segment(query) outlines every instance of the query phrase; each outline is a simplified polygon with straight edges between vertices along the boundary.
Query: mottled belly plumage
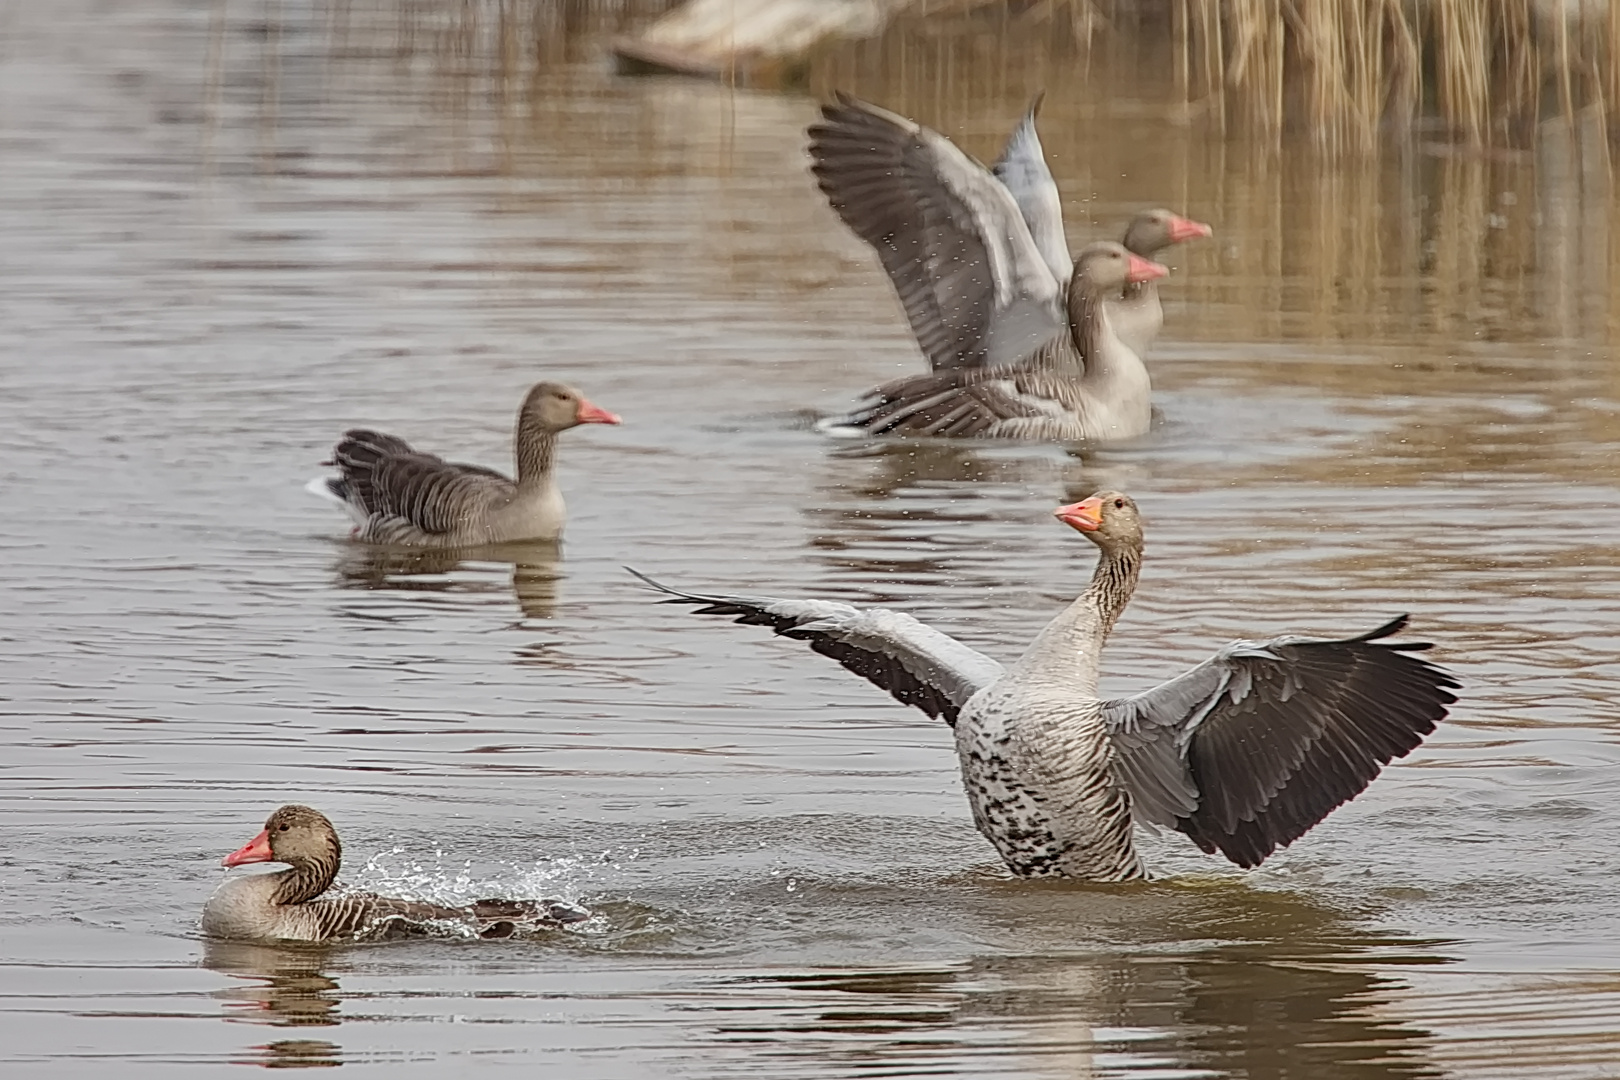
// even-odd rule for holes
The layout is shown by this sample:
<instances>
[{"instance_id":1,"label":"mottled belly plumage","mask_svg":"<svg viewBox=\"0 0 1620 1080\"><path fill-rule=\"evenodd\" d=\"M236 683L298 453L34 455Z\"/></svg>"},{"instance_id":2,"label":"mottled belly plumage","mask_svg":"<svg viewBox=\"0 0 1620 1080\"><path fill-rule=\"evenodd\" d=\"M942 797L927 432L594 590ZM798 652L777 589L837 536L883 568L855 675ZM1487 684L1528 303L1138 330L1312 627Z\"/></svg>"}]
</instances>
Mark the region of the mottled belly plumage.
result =
<instances>
[{"instance_id":1,"label":"mottled belly plumage","mask_svg":"<svg viewBox=\"0 0 1620 1080\"><path fill-rule=\"evenodd\" d=\"M1089 766L1070 771L1083 809L1071 814L1063 839L1054 832L1048 796L1017 773L1009 750L1007 727L995 716L965 708L957 726L957 746L966 794L978 829L994 845L1010 869L1020 877L1055 877L1099 881L1133 880L1147 876L1133 844L1128 795L1113 783L1106 756L1107 745L1099 738L1097 760Z\"/></svg>"}]
</instances>

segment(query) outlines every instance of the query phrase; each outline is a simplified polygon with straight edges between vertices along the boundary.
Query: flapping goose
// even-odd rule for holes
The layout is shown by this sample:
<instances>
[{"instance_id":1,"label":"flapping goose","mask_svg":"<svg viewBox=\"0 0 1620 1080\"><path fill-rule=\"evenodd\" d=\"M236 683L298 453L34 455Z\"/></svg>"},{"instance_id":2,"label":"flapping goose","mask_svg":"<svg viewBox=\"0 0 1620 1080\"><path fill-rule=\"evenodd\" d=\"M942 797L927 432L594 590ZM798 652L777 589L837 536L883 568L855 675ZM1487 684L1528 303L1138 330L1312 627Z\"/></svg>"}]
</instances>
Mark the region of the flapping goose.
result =
<instances>
[{"instance_id":1,"label":"flapping goose","mask_svg":"<svg viewBox=\"0 0 1620 1080\"><path fill-rule=\"evenodd\" d=\"M373 939L422 933L434 924L461 927L485 938L509 937L518 932L560 926L590 918L589 911L558 900L480 900L461 908L359 892L321 900L338 875L342 850L334 827L324 815L304 805L286 805L271 814L260 834L221 861L227 867L266 862L286 863L290 868L274 873L228 878L209 899L202 914L202 931L209 936L230 939L278 939L302 941Z\"/></svg>"},{"instance_id":2,"label":"flapping goose","mask_svg":"<svg viewBox=\"0 0 1620 1080\"><path fill-rule=\"evenodd\" d=\"M885 110L842 94L822 109L823 121L809 128L812 168L829 203L850 229L876 250L902 303L917 340L935 371L1019 362L1065 331L1061 299L1072 267L1064 232L1057 187L1046 164L1034 123L1037 100L1013 134L992 173L938 133ZM1126 231L1124 246L1146 259L1173 243L1211 234L1209 227L1161 209L1141 213ZM1115 320L1124 341L1141 356L1163 323L1155 286L1142 283L1108 300L1122 308Z\"/></svg>"},{"instance_id":3,"label":"flapping goose","mask_svg":"<svg viewBox=\"0 0 1620 1080\"><path fill-rule=\"evenodd\" d=\"M552 471L558 433L581 424L619 424L621 418L590 403L577 390L557 382L541 382L530 388L518 413L514 437L516 480L480 466L453 463L416 450L398 437L360 428L347 431L326 464L339 467L341 478L316 478L307 486L314 494L342 503L357 523L351 536L362 541L410 546L461 547L521 540L555 540L563 530L567 512Z\"/></svg>"},{"instance_id":4,"label":"flapping goose","mask_svg":"<svg viewBox=\"0 0 1620 1080\"><path fill-rule=\"evenodd\" d=\"M1150 374L1138 355L1121 341L1113 326L1115 308L1103 299L1118 294L1122 287L1151 281L1167 271L1111 242L1098 242L1081 251L1067 289L1067 334L1043 346L1034 356L1020 363L945 370L898 379L875 388L852 415L822 423L823 429L835 434L1008 438L1068 441L1101 441L1133 438L1148 432L1152 419Z\"/></svg>"},{"instance_id":5,"label":"flapping goose","mask_svg":"<svg viewBox=\"0 0 1620 1080\"><path fill-rule=\"evenodd\" d=\"M1430 648L1428 643L1386 641L1406 625L1405 615L1360 636L1334 641L1285 636L1262 642L1235 641L1181 676L1129 698L1103 700L1096 694L1101 649L1137 584L1144 537L1135 502L1119 492L1103 492L1054 512L1101 549L1097 567L1087 590L1045 628L1017 662L1008 668L903 613L828 601L682 592L645 579L680 603L700 604L696 613L726 615L801 640L909 704L953 725L963 779L975 822L1016 875L1119 882L1146 876L1133 840L1133 821L1168 827L1243 867L1256 866L1364 790L1390 760L1410 752L1445 717L1458 682L1446 672L1409 654Z\"/></svg>"}]
</instances>

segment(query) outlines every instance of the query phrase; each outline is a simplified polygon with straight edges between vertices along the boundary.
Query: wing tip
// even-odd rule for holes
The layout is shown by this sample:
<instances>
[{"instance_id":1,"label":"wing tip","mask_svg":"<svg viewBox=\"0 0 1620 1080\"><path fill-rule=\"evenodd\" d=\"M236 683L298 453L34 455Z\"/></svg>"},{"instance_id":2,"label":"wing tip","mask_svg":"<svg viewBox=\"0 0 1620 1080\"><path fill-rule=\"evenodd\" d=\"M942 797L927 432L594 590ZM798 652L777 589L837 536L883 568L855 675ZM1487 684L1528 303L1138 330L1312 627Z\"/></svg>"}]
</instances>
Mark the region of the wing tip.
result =
<instances>
[{"instance_id":1,"label":"wing tip","mask_svg":"<svg viewBox=\"0 0 1620 1080\"><path fill-rule=\"evenodd\" d=\"M1408 612L1397 616L1371 631L1353 640L1359 642L1369 642L1376 641L1392 636L1406 628L1412 618ZM1423 648L1431 648L1433 643L1413 643L1404 647L1409 649L1415 646Z\"/></svg>"},{"instance_id":2,"label":"wing tip","mask_svg":"<svg viewBox=\"0 0 1620 1080\"><path fill-rule=\"evenodd\" d=\"M665 594L673 600L663 602L684 601L694 602L705 599L682 592L662 583L629 565L621 564L622 568L653 590Z\"/></svg>"}]
</instances>

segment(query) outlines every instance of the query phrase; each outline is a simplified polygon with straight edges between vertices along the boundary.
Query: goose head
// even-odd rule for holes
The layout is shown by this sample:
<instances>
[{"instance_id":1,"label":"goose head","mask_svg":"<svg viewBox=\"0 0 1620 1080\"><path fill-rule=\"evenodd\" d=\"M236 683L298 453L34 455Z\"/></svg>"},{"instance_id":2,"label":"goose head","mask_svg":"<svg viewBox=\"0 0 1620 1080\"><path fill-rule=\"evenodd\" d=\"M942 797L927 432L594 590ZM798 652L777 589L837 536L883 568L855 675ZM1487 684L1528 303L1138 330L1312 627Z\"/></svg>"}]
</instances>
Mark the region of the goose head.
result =
<instances>
[{"instance_id":1,"label":"goose head","mask_svg":"<svg viewBox=\"0 0 1620 1080\"><path fill-rule=\"evenodd\" d=\"M1180 216L1169 210L1160 208L1142 212L1133 219L1124 236L1124 246L1134 253L1148 257L1174 244L1213 235L1209 225Z\"/></svg>"},{"instance_id":2,"label":"goose head","mask_svg":"<svg viewBox=\"0 0 1620 1080\"><path fill-rule=\"evenodd\" d=\"M1143 544L1142 524L1135 501L1129 496L1117 491L1102 491L1084 500L1057 508L1053 513L1058 520L1080 532L1106 552L1135 549L1140 550Z\"/></svg>"},{"instance_id":3,"label":"goose head","mask_svg":"<svg viewBox=\"0 0 1620 1080\"><path fill-rule=\"evenodd\" d=\"M1071 296L1078 292L1092 296L1117 291L1129 284L1139 284L1166 276L1169 272L1167 268L1137 254L1118 243L1104 241L1091 244L1081 250L1076 257L1074 273L1071 279Z\"/></svg>"},{"instance_id":4,"label":"goose head","mask_svg":"<svg viewBox=\"0 0 1620 1080\"><path fill-rule=\"evenodd\" d=\"M555 433L583 424L621 424L620 417L591 403L576 389L558 382L544 381L532 387L526 396L520 411L519 427Z\"/></svg>"},{"instance_id":5,"label":"goose head","mask_svg":"<svg viewBox=\"0 0 1620 1080\"><path fill-rule=\"evenodd\" d=\"M341 860L341 847L335 828L323 814L311 808L300 805L286 805L274 811L266 821L264 829L245 845L222 859L222 865L229 867L265 862L283 863L298 868L313 867L330 868L334 875Z\"/></svg>"}]
</instances>

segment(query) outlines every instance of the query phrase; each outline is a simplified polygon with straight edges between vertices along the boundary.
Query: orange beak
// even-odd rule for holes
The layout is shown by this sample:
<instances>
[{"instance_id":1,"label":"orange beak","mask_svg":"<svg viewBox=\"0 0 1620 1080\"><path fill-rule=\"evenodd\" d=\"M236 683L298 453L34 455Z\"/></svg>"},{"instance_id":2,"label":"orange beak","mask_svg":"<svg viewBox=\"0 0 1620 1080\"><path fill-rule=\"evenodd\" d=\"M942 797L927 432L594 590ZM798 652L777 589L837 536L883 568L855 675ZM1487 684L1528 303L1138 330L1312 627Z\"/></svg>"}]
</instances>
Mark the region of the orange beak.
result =
<instances>
[{"instance_id":1,"label":"orange beak","mask_svg":"<svg viewBox=\"0 0 1620 1080\"><path fill-rule=\"evenodd\" d=\"M1200 238L1206 238L1212 236L1212 229L1209 225L1173 215L1170 222L1169 233L1171 241L1177 243Z\"/></svg>"},{"instance_id":2,"label":"orange beak","mask_svg":"<svg viewBox=\"0 0 1620 1080\"><path fill-rule=\"evenodd\" d=\"M596 423L617 425L621 423L620 417L593 404L581 397L576 412L576 422L580 424Z\"/></svg>"},{"instance_id":3,"label":"orange beak","mask_svg":"<svg viewBox=\"0 0 1620 1080\"><path fill-rule=\"evenodd\" d=\"M1127 282L1133 284L1146 282L1166 276L1170 271L1164 266L1131 253L1126 278Z\"/></svg>"},{"instance_id":4,"label":"orange beak","mask_svg":"<svg viewBox=\"0 0 1620 1080\"><path fill-rule=\"evenodd\" d=\"M261 830L254 838L241 848L224 857L221 864L226 867L233 867L246 864L275 861L270 848L268 830Z\"/></svg>"},{"instance_id":5,"label":"orange beak","mask_svg":"<svg viewBox=\"0 0 1620 1080\"><path fill-rule=\"evenodd\" d=\"M1102 525L1102 502L1099 497L1093 496L1082 501L1057 508L1053 513L1058 520L1081 532L1092 532Z\"/></svg>"}]
</instances>

